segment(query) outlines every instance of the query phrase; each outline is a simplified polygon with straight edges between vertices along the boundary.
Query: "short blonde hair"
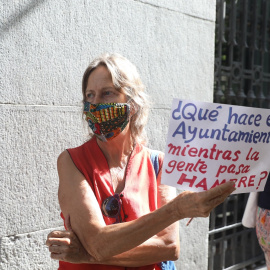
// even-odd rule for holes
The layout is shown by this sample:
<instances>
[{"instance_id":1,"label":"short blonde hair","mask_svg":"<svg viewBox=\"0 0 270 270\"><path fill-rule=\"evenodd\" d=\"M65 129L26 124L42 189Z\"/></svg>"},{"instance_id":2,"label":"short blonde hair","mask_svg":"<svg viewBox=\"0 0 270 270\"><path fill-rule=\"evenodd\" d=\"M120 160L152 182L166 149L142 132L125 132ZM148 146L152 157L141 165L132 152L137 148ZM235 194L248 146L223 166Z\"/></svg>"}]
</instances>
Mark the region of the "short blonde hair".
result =
<instances>
[{"instance_id":1,"label":"short blonde hair","mask_svg":"<svg viewBox=\"0 0 270 270\"><path fill-rule=\"evenodd\" d=\"M83 76L82 85L83 101L86 101L86 97L85 94L89 77L92 71L97 67L102 65L106 67L111 74L113 83L115 88L119 91L125 94L130 105L132 114L130 121L131 134L134 141L141 143L146 143L146 134L144 128L148 120L149 106L148 96L145 92L145 88L142 82L135 66L127 59L121 55L116 53L112 54L106 53L94 59L90 64L85 71Z\"/></svg>"}]
</instances>

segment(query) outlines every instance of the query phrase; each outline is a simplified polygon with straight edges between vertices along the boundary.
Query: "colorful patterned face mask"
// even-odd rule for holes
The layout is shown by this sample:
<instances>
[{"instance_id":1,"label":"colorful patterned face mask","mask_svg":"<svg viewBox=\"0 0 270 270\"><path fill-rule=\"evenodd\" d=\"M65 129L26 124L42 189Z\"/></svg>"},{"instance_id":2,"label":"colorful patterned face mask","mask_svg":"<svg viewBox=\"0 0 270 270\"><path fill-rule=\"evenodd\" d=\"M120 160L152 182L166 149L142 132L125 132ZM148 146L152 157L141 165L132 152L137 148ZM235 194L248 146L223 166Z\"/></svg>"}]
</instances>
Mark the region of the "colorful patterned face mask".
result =
<instances>
[{"instance_id":1,"label":"colorful patterned face mask","mask_svg":"<svg viewBox=\"0 0 270 270\"><path fill-rule=\"evenodd\" d=\"M84 102L84 113L86 116L85 120L88 122L89 126L93 131L96 136L102 141L108 141L114 138L122 132L128 123L129 121L130 105L126 103L106 103L92 104L88 102Z\"/></svg>"}]
</instances>

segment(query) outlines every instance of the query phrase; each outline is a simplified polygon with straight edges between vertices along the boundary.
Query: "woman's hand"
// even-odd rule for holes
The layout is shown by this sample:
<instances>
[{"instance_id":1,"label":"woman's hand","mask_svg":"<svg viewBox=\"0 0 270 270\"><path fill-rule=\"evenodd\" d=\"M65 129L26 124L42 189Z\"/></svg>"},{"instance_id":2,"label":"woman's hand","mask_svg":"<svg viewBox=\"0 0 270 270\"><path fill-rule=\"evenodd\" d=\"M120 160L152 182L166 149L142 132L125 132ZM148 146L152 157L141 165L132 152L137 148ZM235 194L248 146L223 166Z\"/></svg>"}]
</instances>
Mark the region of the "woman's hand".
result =
<instances>
[{"instance_id":1,"label":"woman's hand","mask_svg":"<svg viewBox=\"0 0 270 270\"><path fill-rule=\"evenodd\" d=\"M193 192L187 191L183 192L170 202L162 207L162 208L137 220L140 224L142 221L142 230L139 235L146 234L140 242L151 237L153 234L157 233L172 223L179 219L191 217L206 217L210 215L211 210L221 203L235 190L233 182L228 182L205 192ZM96 261L84 248L76 235L71 228L69 218L66 218L66 224L69 231L54 231L49 234L46 244L49 246L49 250L51 254L52 259L71 262L72 263L101 263L102 261ZM125 227L124 230L127 230L128 224L122 223L115 226ZM177 218L174 217L169 220L171 216L174 216L175 211L177 214ZM112 229L115 225L107 226L107 229ZM145 224L149 224L149 229L145 229ZM155 216L151 217L154 213L160 211L161 213L156 213ZM105 259L102 263L107 264ZM115 264L113 260L111 264ZM169 207L173 205L174 204L173 208ZM172 213L169 209L173 210ZM153 218L155 222L152 222Z\"/></svg>"},{"instance_id":2,"label":"woman's hand","mask_svg":"<svg viewBox=\"0 0 270 270\"><path fill-rule=\"evenodd\" d=\"M179 217L179 219L183 218L204 217L208 217L210 213L215 207L223 202L235 189L235 182L227 182L207 191L203 192L198 192L184 191L174 199Z\"/></svg>"},{"instance_id":3,"label":"woman's hand","mask_svg":"<svg viewBox=\"0 0 270 270\"><path fill-rule=\"evenodd\" d=\"M84 248L79 240L77 236L73 231L71 227L69 217L68 217L66 221L67 231L52 231L47 237L46 245L48 246L51 253L51 257L52 259L64 261L72 263L90 263L91 257Z\"/></svg>"},{"instance_id":4,"label":"woman's hand","mask_svg":"<svg viewBox=\"0 0 270 270\"><path fill-rule=\"evenodd\" d=\"M172 224L181 219L191 217L204 217L208 215L212 209L225 200L225 199L234 189L234 183L226 183L210 190L200 193L184 192L175 198L163 205L158 209L135 220L106 226L106 225L94 192L81 172L75 166L68 152L63 152L58 160L58 169L60 182L59 187L59 201L62 212L65 217L70 215L72 224L72 229L82 244L76 243L77 239L70 235L67 242L63 241L68 237L64 235L62 241L57 240L54 244L59 247L50 248L53 258L63 260L67 260L63 256L77 262L76 257L68 253L69 248L75 249L74 253L79 254L83 253L82 257L82 261L87 260L88 255L82 252L82 245L93 258L90 258L91 263L95 262L105 264L109 261L114 261L114 265L120 265L116 260L121 254L134 249ZM53 246L52 239L48 245ZM127 266L126 262L121 261L125 266ZM55 238L51 234L49 238Z\"/></svg>"}]
</instances>

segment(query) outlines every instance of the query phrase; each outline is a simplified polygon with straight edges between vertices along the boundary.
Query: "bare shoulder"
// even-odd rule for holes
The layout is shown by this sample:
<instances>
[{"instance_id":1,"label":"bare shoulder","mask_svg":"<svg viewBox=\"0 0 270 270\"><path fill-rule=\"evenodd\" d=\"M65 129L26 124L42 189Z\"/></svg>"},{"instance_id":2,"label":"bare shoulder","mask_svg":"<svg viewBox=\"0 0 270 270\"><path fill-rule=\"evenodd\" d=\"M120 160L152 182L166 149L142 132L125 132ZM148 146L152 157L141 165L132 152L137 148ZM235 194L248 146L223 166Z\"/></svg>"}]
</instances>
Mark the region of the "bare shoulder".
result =
<instances>
[{"instance_id":1,"label":"bare shoulder","mask_svg":"<svg viewBox=\"0 0 270 270\"><path fill-rule=\"evenodd\" d=\"M163 151L162 153L160 150L159 157L160 158L163 160L165 155Z\"/></svg>"},{"instance_id":2,"label":"bare shoulder","mask_svg":"<svg viewBox=\"0 0 270 270\"><path fill-rule=\"evenodd\" d=\"M60 180L63 178L61 177L63 177L74 176L74 174L78 174L79 172L72 159L70 155L67 150L64 150L59 156L57 160L57 167Z\"/></svg>"},{"instance_id":3,"label":"bare shoulder","mask_svg":"<svg viewBox=\"0 0 270 270\"><path fill-rule=\"evenodd\" d=\"M57 167L59 179L59 190L70 188L74 188L75 187L73 186L78 184L85 179L85 178L77 168L73 162L73 161L70 155L67 150L64 150L59 156L57 160Z\"/></svg>"},{"instance_id":4,"label":"bare shoulder","mask_svg":"<svg viewBox=\"0 0 270 270\"><path fill-rule=\"evenodd\" d=\"M57 162L57 166L64 166L71 162L72 162L72 160L67 150L63 151L58 157Z\"/></svg>"},{"instance_id":5,"label":"bare shoulder","mask_svg":"<svg viewBox=\"0 0 270 270\"><path fill-rule=\"evenodd\" d=\"M70 204L73 203L74 205L73 199L80 195L78 195L78 190L81 185L85 180L85 178L77 168L73 162L73 161L70 155L67 150L62 152L59 156L57 160L57 167L59 179L58 198L60 206L61 209L64 214L64 215L70 211Z\"/></svg>"}]
</instances>

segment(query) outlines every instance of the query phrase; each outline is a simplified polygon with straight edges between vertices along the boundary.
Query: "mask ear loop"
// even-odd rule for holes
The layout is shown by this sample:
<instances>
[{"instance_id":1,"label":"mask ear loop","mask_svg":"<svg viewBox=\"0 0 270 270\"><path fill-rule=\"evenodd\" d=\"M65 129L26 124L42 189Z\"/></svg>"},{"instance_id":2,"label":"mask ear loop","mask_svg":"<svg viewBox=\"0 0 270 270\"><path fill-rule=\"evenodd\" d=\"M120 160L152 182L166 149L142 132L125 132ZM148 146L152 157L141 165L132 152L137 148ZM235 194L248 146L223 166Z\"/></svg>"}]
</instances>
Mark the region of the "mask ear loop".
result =
<instances>
[{"instance_id":1,"label":"mask ear loop","mask_svg":"<svg viewBox=\"0 0 270 270\"><path fill-rule=\"evenodd\" d=\"M134 101L130 98L129 99L127 102L128 106L129 104L130 110L129 116L131 119L136 112L136 105Z\"/></svg>"},{"instance_id":2,"label":"mask ear loop","mask_svg":"<svg viewBox=\"0 0 270 270\"><path fill-rule=\"evenodd\" d=\"M132 118L135 113L136 115L136 107L137 107L135 102L134 101L134 100L131 95L132 91L132 87L130 86L123 86L122 88L121 86L121 91L119 91L125 95L127 99L126 104L130 105L129 106L129 116L130 120Z\"/></svg>"}]
</instances>

